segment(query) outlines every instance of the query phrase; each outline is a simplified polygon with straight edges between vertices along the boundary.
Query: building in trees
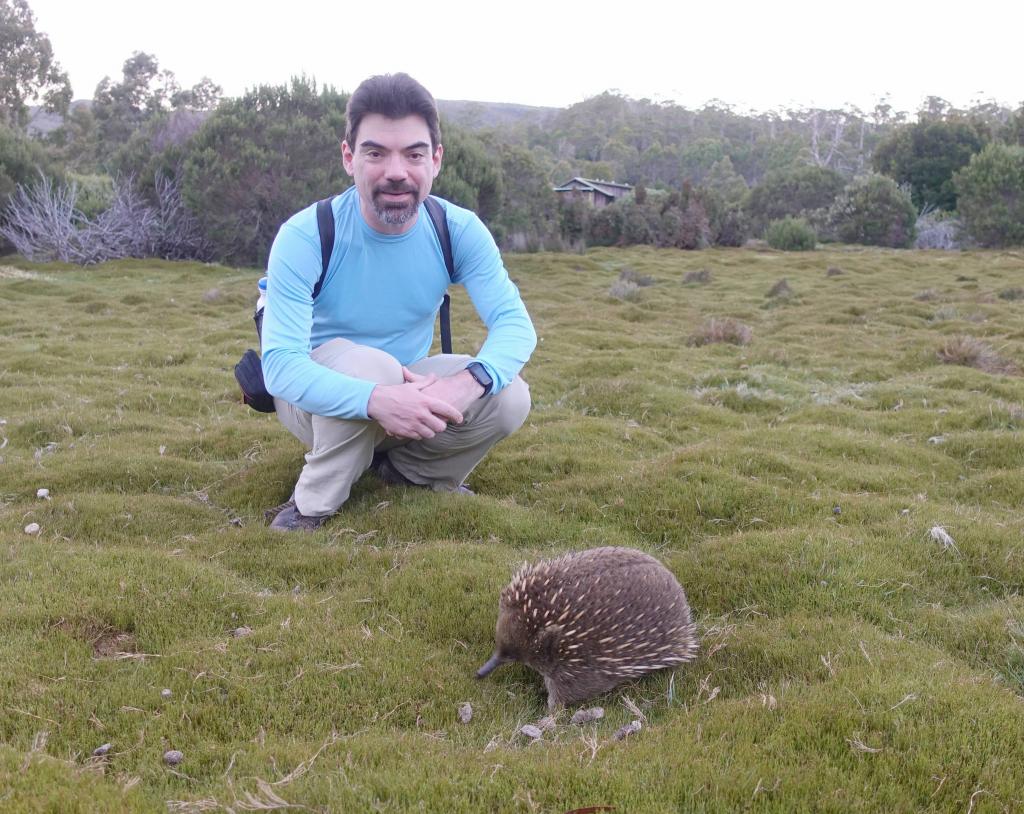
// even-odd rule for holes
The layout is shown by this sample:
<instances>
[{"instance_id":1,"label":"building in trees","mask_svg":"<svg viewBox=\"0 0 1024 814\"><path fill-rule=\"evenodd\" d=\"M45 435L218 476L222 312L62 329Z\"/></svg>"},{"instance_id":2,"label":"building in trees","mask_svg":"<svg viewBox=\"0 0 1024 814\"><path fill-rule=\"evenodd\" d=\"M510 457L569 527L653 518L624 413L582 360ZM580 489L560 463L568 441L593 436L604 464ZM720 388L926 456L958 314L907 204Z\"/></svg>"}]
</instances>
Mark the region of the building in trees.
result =
<instances>
[{"instance_id":1,"label":"building in trees","mask_svg":"<svg viewBox=\"0 0 1024 814\"><path fill-rule=\"evenodd\" d=\"M631 191L633 187L629 185L612 182L575 177L560 186L554 188L554 192L564 201L585 200L595 208L599 209L604 207Z\"/></svg>"}]
</instances>

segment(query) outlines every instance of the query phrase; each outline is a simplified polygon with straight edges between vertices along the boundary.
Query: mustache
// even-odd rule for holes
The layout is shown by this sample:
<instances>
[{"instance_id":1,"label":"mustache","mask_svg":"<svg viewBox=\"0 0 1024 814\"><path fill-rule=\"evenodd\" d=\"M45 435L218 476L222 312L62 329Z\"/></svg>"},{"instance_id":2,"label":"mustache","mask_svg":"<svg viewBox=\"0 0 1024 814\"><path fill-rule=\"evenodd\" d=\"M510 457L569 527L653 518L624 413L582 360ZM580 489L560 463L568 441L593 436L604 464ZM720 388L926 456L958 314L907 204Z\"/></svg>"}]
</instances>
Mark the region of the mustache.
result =
<instances>
[{"instance_id":1,"label":"mustache","mask_svg":"<svg viewBox=\"0 0 1024 814\"><path fill-rule=\"evenodd\" d=\"M408 184L400 182L387 182L375 188L374 194L398 194L405 193L418 194L418 186Z\"/></svg>"}]
</instances>

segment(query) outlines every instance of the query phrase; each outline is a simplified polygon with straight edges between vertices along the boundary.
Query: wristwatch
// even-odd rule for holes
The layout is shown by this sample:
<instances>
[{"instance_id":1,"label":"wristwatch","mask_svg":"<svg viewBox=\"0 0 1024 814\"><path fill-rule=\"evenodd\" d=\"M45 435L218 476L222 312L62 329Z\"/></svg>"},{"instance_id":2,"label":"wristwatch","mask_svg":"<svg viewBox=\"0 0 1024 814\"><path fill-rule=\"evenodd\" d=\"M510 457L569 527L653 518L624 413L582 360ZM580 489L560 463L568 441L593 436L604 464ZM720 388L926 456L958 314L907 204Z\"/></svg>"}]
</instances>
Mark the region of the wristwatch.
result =
<instances>
[{"instance_id":1,"label":"wristwatch","mask_svg":"<svg viewBox=\"0 0 1024 814\"><path fill-rule=\"evenodd\" d=\"M493 386L493 380L481 363L474 361L469 364L466 369L475 380L479 384L485 389L481 397L489 394Z\"/></svg>"}]
</instances>

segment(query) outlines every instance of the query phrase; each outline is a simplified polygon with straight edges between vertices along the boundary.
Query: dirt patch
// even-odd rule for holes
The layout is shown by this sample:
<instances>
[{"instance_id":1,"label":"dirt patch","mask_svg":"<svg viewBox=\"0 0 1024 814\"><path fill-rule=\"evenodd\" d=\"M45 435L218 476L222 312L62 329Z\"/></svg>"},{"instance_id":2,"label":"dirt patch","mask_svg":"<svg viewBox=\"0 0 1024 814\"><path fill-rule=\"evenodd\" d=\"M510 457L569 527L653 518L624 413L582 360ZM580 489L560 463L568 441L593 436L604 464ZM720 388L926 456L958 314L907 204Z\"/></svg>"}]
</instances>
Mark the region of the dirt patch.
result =
<instances>
[{"instance_id":1,"label":"dirt patch","mask_svg":"<svg viewBox=\"0 0 1024 814\"><path fill-rule=\"evenodd\" d=\"M62 618L51 625L51 629L60 630L71 637L90 644L93 659L115 659L127 654L137 653L137 644L135 634L112 627L100 621L87 619L71 620Z\"/></svg>"}]
</instances>

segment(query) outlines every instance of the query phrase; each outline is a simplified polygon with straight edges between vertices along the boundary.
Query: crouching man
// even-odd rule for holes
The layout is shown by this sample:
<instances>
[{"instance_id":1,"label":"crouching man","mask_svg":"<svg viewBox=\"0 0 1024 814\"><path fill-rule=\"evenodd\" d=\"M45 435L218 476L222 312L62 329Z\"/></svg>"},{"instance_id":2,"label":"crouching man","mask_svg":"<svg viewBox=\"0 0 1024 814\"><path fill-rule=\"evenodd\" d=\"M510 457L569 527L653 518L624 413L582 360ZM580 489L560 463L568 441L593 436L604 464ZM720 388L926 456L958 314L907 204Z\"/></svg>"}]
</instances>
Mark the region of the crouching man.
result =
<instances>
[{"instance_id":1,"label":"crouching man","mask_svg":"<svg viewBox=\"0 0 1024 814\"><path fill-rule=\"evenodd\" d=\"M439 491L468 492L464 480L494 444L521 427L531 407L528 386L518 375L536 345L536 334L518 291L507 274L493 239L476 214L439 199L450 231L455 282L464 286L488 333L477 356L446 354L429 356L436 314L450 281L439 239L423 203L441 168L443 155L436 104L430 93L407 74L373 76L362 83L349 99L342 162L355 184L331 202L336 238L321 288L314 292L323 269L315 205L296 214L282 226L271 249L262 336L264 376L282 423L310 449L290 500L278 509L270 527L284 531L316 529L348 500L352 484L370 467L386 482L427 487Z\"/></svg>"}]
</instances>

